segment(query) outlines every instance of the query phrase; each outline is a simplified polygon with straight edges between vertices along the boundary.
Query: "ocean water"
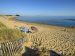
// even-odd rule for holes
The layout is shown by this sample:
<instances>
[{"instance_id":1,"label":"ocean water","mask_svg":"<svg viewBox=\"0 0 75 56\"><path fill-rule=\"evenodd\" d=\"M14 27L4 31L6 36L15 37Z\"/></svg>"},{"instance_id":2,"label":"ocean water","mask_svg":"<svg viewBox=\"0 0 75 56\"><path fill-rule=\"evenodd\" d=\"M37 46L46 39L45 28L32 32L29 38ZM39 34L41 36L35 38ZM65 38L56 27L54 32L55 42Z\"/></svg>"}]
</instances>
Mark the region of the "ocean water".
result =
<instances>
[{"instance_id":1,"label":"ocean water","mask_svg":"<svg viewBox=\"0 0 75 56\"><path fill-rule=\"evenodd\" d=\"M16 19L21 21L25 21L25 22L42 23L42 24L47 24L47 25L65 26L65 27L69 27L69 26L75 26L75 16L35 16L36 17L18 16ZM69 18L70 20L68 20ZM71 20L72 19L72 20ZM74 21L73 21L74 20Z\"/></svg>"}]
</instances>

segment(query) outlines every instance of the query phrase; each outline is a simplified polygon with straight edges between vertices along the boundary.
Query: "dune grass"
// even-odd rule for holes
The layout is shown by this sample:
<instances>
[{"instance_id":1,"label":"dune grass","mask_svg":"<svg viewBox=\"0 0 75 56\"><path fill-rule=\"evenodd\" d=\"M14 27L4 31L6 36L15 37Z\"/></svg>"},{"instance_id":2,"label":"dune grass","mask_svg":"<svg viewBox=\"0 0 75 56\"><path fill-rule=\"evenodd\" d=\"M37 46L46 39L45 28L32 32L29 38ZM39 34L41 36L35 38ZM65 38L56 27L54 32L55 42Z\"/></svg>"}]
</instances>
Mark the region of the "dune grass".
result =
<instances>
[{"instance_id":1,"label":"dune grass","mask_svg":"<svg viewBox=\"0 0 75 56\"><path fill-rule=\"evenodd\" d=\"M5 26L5 25L0 22L0 29L8 28Z\"/></svg>"},{"instance_id":2,"label":"dune grass","mask_svg":"<svg viewBox=\"0 0 75 56\"><path fill-rule=\"evenodd\" d=\"M7 41L12 41L17 39L20 38L27 36L18 30L16 29L11 29L7 28L4 24L0 23L0 42L3 42L9 40Z\"/></svg>"}]
</instances>

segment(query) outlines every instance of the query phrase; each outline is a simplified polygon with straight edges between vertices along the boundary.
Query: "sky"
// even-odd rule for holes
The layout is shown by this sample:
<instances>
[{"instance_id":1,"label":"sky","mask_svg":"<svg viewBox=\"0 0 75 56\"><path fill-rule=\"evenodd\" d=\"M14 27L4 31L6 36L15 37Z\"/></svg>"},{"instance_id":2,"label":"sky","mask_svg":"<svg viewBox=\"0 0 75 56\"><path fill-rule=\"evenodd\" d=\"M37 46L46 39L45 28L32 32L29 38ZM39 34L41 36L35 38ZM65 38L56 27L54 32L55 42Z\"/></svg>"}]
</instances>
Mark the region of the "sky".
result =
<instances>
[{"instance_id":1,"label":"sky","mask_svg":"<svg viewBox=\"0 0 75 56\"><path fill-rule=\"evenodd\" d=\"M75 0L0 0L0 14L9 14L13 15L18 14L28 16L75 16Z\"/></svg>"}]
</instances>

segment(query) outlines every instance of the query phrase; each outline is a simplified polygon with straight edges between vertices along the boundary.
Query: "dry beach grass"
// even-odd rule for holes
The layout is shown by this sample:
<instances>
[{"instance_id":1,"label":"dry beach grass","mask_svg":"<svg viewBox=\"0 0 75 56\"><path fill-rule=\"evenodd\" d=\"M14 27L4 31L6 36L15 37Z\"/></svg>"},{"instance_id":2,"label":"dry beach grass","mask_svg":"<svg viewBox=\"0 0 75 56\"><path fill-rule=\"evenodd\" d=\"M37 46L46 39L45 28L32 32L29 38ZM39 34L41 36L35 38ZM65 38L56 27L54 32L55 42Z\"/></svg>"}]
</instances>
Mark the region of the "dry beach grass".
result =
<instances>
[{"instance_id":1,"label":"dry beach grass","mask_svg":"<svg viewBox=\"0 0 75 56\"><path fill-rule=\"evenodd\" d=\"M40 51L42 47L44 47L49 50L52 50L60 54L63 54L65 56L75 56L75 28L68 28L55 26L51 26L40 24L42 25L34 23L22 22L13 20L9 20L9 19L14 17L11 16L0 16L0 22L4 24L9 28L12 29L10 28L15 29L16 27L15 26L19 27L20 26L24 26L29 28L29 30L31 26L33 26L37 27L38 31L34 33L28 33L26 34L28 39L28 42L23 45L31 48L36 47L37 47Z\"/></svg>"}]
</instances>

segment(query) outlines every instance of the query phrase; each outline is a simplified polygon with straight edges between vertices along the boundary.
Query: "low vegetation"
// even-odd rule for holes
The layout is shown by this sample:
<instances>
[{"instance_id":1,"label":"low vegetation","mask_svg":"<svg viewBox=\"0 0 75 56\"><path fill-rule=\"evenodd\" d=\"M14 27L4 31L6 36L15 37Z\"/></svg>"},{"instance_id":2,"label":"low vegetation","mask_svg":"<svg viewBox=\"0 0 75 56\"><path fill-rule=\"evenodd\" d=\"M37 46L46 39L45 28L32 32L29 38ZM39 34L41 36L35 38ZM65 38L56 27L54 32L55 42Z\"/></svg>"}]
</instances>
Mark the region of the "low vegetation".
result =
<instances>
[{"instance_id":1,"label":"low vegetation","mask_svg":"<svg viewBox=\"0 0 75 56\"><path fill-rule=\"evenodd\" d=\"M8 28L5 26L5 25L0 22L0 29Z\"/></svg>"},{"instance_id":2,"label":"low vegetation","mask_svg":"<svg viewBox=\"0 0 75 56\"><path fill-rule=\"evenodd\" d=\"M3 42L7 40L11 41L15 40L19 38L25 37L25 34L24 34L18 30L16 29L11 29L7 28L4 24L0 23L0 42Z\"/></svg>"}]
</instances>

